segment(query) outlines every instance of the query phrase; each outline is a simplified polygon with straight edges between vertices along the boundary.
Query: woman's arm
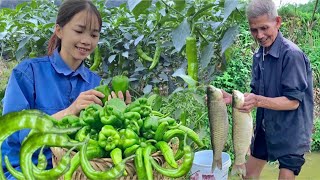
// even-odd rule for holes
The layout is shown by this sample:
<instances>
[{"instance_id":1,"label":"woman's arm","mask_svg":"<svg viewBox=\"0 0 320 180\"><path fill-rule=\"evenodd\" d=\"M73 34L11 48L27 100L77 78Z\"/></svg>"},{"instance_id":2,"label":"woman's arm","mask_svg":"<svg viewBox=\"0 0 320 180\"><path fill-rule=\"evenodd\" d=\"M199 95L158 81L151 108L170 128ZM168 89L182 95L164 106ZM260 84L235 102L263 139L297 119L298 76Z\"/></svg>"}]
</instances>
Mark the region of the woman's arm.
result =
<instances>
[{"instance_id":1,"label":"woman's arm","mask_svg":"<svg viewBox=\"0 0 320 180\"><path fill-rule=\"evenodd\" d=\"M67 108L52 115L52 117L53 117L59 120L63 118L64 116L69 115L76 115L78 116L81 110L84 109L90 104L94 103L103 106L102 101L99 99L104 98L104 94L96 90L92 89L81 93L80 94L76 100ZM124 96L122 92L120 91L119 90L118 95L114 94L116 93L112 91L108 98L109 101L112 98L117 98L124 99ZM131 102L131 96L129 92L130 91L126 91L126 101L125 99L126 104L132 103Z\"/></svg>"}]
</instances>

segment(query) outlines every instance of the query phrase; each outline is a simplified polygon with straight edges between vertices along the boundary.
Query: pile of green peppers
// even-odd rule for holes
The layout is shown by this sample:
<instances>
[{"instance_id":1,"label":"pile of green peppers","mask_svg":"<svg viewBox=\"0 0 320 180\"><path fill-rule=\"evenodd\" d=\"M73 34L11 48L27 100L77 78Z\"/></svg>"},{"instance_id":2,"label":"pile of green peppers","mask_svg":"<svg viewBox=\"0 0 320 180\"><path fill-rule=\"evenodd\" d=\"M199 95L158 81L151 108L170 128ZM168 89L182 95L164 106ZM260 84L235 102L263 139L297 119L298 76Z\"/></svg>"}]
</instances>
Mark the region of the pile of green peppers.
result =
<instances>
[{"instance_id":1,"label":"pile of green peppers","mask_svg":"<svg viewBox=\"0 0 320 180\"><path fill-rule=\"evenodd\" d=\"M54 178L63 176L65 180L72 179L73 174L80 165L83 172L89 179L114 179L127 175L125 168L126 161L133 158L138 179L153 179L153 172L156 171L170 178L177 178L186 175L191 169L194 153L190 146L185 142L188 137L200 148L204 146L198 135L191 129L183 125L178 124L176 120L152 109L147 98L142 97L127 105L122 100L115 98L108 101L102 106L96 104L92 104L80 112L80 116L65 116L62 120L58 121L50 117L45 116L51 124L43 127L37 127L25 141L26 148L22 147L26 152L21 157L27 157L28 161L21 158L21 164L22 172L17 171L12 168L9 161L5 160L8 170L18 179L38 179L45 174L52 173ZM68 153L63 157L58 166L52 169L58 171L54 173L47 171L42 152L40 153L38 165L33 165L31 159L32 154L38 149L43 148L43 146L53 146L71 148L76 154L71 158ZM89 162L91 158L112 158L114 166L104 171L96 171ZM160 151L168 166L164 168L154 160L151 155L156 151ZM177 151L173 151L169 143L174 138L179 138L179 147ZM52 139L44 136L44 134L53 138L57 138L59 134L63 140L59 143L50 143L43 139ZM28 142L38 141L30 149ZM177 161L183 158L178 166ZM53 130L56 131L53 137ZM8 116L3 116L1 120ZM3 139L7 138L2 136L0 137Z\"/></svg>"}]
</instances>

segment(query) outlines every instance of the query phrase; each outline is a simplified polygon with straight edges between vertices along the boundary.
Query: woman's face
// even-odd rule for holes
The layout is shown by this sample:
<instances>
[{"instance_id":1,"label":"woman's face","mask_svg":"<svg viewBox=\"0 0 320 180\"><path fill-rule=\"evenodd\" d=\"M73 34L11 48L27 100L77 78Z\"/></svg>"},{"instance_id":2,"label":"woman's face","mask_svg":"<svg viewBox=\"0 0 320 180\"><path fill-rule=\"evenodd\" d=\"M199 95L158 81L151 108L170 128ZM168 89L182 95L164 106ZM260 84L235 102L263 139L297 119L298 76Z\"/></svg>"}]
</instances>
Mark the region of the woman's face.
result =
<instances>
[{"instance_id":1,"label":"woman's face","mask_svg":"<svg viewBox=\"0 0 320 180\"><path fill-rule=\"evenodd\" d=\"M73 16L73 17L65 26L61 27L57 24L55 30L56 34L61 40L61 49L60 53L61 57L65 60L68 65L71 66L75 65L76 66L71 68L75 69L86 57L92 53L97 44L99 40L99 35L100 37L98 18L94 14L86 10L83 10Z\"/></svg>"}]
</instances>

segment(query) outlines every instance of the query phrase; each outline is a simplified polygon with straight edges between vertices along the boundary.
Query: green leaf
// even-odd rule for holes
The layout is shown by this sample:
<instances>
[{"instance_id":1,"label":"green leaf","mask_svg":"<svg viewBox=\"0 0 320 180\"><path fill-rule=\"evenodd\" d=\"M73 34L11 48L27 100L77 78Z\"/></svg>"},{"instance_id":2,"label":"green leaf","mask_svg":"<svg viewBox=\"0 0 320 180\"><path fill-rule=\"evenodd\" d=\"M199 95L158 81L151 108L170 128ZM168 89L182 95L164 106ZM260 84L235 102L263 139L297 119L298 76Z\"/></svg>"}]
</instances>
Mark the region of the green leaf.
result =
<instances>
[{"instance_id":1,"label":"green leaf","mask_svg":"<svg viewBox=\"0 0 320 180\"><path fill-rule=\"evenodd\" d=\"M18 49L15 54L16 54L16 58L19 62L21 60L28 51L25 47L21 47L23 48Z\"/></svg>"},{"instance_id":2,"label":"green leaf","mask_svg":"<svg viewBox=\"0 0 320 180\"><path fill-rule=\"evenodd\" d=\"M202 95L201 95L194 93L192 95L197 102L203 106L205 105L204 99L205 100Z\"/></svg>"},{"instance_id":3,"label":"green leaf","mask_svg":"<svg viewBox=\"0 0 320 180\"><path fill-rule=\"evenodd\" d=\"M221 54L223 54L226 49L233 44L233 42L235 38L239 33L239 29L238 25L236 25L231 27L225 32L225 33L221 41Z\"/></svg>"},{"instance_id":4,"label":"green leaf","mask_svg":"<svg viewBox=\"0 0 320 180\"><path fill-rule=\"evenodd\" d=\"M134 40L134 45L136 46L144 37L144 35L140 35L139 37Z\"/></svg>"},{"instance_id":5,"label":"green leaf","mask_svg":"<svg viewBox=\"0 0 320 180\"><path fill-rule=\"evenodd\" d=\"M210 25L213 31L217 29L221 24L222 26L222 22L208 22Z\"/></svg>"},{"instance_id":6,"label":"green leaf","mask_svg":"<svg viewBox=\"0 0 320 180\"><path fill-rule=\"evenodd\" d=\"M175 9L179 11L182 11L185 7L186 5L185 0L174 0L175 5L174 6Z\"/></svg>"},{"instance_id":7,"label":"green leaf","mask_svg":"<svg viewBox=\"0 0 320 180\"><path fill-rule=\"evenodd\" d=\"M223 23L226 19L227 21L227 19L233 11L234 10L235 10L238 4L238 0L226 0L224 6L224 18Z\"/></svg>"},{"instance_id":8,"label":"green leaf","mask_svg":"<svg viewBox=\"0 0 320 180\"><path fill-rule=\"evenodd\" d=\"M26 47L25 46L32 37L34 35L31 35L27 36L24 38L22 40L19 44L17 51L19 51L22 47Z\"/></svg>"},{"instance_id":9,"label":"green leaf","mask_svg":"<svg viewBox=\"0 0 320 180\"><path fill-rule=\"evenodd\" d=\"M229 62L232 58L232 48L230 47L226 49L223 56L223 60L226 62Z\"/></svg>"},{"instance_id":10,"label":"green leaf","mask_svg":"<svg viewBox=\"0 0 320 180\"><path fill-rule=\"evenodd\" d=\"M172 32L172 39L174 46L177 51L180 51L185 44L186 42L186 38L190 35L191 31L190 30L190 26L187 20L188 19L184 19L182 23L175 29Z\"/></svg>"},{"instance_id":11,"label":"green leaf","mask_svg":"<svg viewBox=\"0 0 320 180\"><path fill-rule=\"evenodd\" d=\"M179 77L183 79L189 86L194 87L195 87L197 82L192 78L189 76L185 74L184 69L180 68L181 69L177 69L172 76L175 77Z\"/></svg>"},{"instance_id":12,"label":"green leaf","mask_svg":"<svg viewBox=\"0 0 320 180\"><path fill-rule=\"evenodd\" d=\"M143 13L143 12L151 6L152 2L152 0L128 0L127 3L129 9L136 17Z\"/></svg>"},{"instance_id":13,"label":"green leaf","mask_svg":"<svg viewBox=\"0 0 320 180\"><path fill-rule=\"evenodd\" d=\"M149 94L150 93L152 89L152 85L149 85L149 84L145 86L143 90L144 95L145 94Z\"/></svg>"},{"instance_id":14,"label":"green leaf","mask_svg":"<svg viewBox=\"0 0 320 180\"><path fill-rule=\"evenodd\" d=\"M120 112L124 112L126 108L126 105L124 101L119 98L113 98L109 100L106 102L106 105L108 105L112 107L114 109L116 109L120 111Z\"/></svg>"},{"instance_id":15,"label":"green leaf","mask_svg":"<svg viewBox=\"0 0 320 180\"><path fill-rule=\"evenodd\" d=\"M44 29L53 28L55 24L56 23L46 23L48 24L44 24L43 27Z\"/></svg>"},{"instance_id":16,"label":"green leaf","mask_svg":"<svg viewBox=\"0 0 320 180\"><path fill-rule=\"evenodd\" d=\"M111 55L110 57L109 55L108 62L111 63L115 60L116 56L117 55Z\"/></svg>"},{"instance_id":17,"label":"green leaf","mask_svg":"<svg viewBox=\"0 0 320 180\"><path fill-rule=\"evenodd\" d=\"M28 3L29 2L25 2L18 4L16 7L16 12L18 12L24 7L29 6Z\"/></svg>"},{"instance_id":18,"label":"green leaf","mask_svg":"<svg viewBox=\"0 0 320 180\"><path fill-rule=\"evenodd\" d=\"M162 97L158 95L154 101L152 107L152 109L157 111L161 109L159 108L161 108L163 104L162 101Z\"/></svg>"},{"instance_id":19,"label":"green leaf","mask_svg":"<svg viewBox=\"0 0 320 180\"><path fill-rule=\"evenodd\" d=\"M9 33L6 31L4 32L0 32L0 39L4 39L4 37Z\"/></svg>"},{"instance_id":20,"label":"green leaf","mask_svg":"<svg viewBox=\"0 0 320 180\"><path fill-rule=\"evenodd\" d=\"M129 57L129 53L130 52L126 51L122 53L122 56L128 58Z\"/></svg>"},{"instance_id":21,"label":"green leaf","mask_svg":"<svg viewBox=\"0 0 320 180\"><path fill-rule=\"evenodd\" d=\"M208 44L204 49L201 54L201 60L200 58L201 67L203 68L207 67L210 62L210 61L214 54L214 49L213 44L212 42Z\"/></svg>"}]
</instances>

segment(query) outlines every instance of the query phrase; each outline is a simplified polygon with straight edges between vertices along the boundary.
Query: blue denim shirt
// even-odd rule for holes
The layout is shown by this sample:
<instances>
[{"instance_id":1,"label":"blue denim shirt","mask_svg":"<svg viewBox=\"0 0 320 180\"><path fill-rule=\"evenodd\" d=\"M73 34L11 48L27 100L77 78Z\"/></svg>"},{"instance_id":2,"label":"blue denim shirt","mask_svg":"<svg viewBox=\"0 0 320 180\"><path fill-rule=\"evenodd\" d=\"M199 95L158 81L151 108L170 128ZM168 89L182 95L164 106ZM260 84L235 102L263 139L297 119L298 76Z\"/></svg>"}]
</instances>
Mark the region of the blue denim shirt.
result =
<instances>
[{"instance_id":1,"label":"blue denim shirt","mask_svg":"<svg viewBox=\"0 0 320 180\"><path fill-rule=\"evenodd\" d=\"M57 48L52 55L32 59L24 60L18 65L13 70L8 83L3 101L3 114L15 111L19 111L25 109L38 109L50 115L54 114L70 106L81 92L91 89L99 85L101 78L87 68L82 63L77 70L73 71L62 59ZM2 159L6 155L8 156L11 163L15 168L19 169L19 154L21 143L30 131L28 128L15 133L5 140L2 146ZM51 162L51 152L48 148L45 152L49 162ZM34 164L36 161L37 154L34 154ZM8 172L5 174L10 179ZM3 164L4 170L6 171L4 162Z\"/></svg>"},{"instance_id":2,"label":"blue denim shirt","mask_svg":"<svg viewBox=\"0 0 320 180\"><path fill-rule=\"evenodd\" d=\"M298 108L294 110L287 110L279 111L261 108L257 108L256 121L256 128L255 133L257 133L264 121L264 126L269 160L275 160L279 157L290 154L303 154L308 151L309 151L313 120L313 109L314 105L313 98L313 85L311 65L305 54L301 51L297 45L282 36L280 31L275 41L266 55L263 55L263 49L261 46L258 52L254 54L253 58L252 75L251 87L254 94L262 95L268 97L277 97L284 96L292 100L298 100L300 104Z\"/></svg>"}]
</instances>

